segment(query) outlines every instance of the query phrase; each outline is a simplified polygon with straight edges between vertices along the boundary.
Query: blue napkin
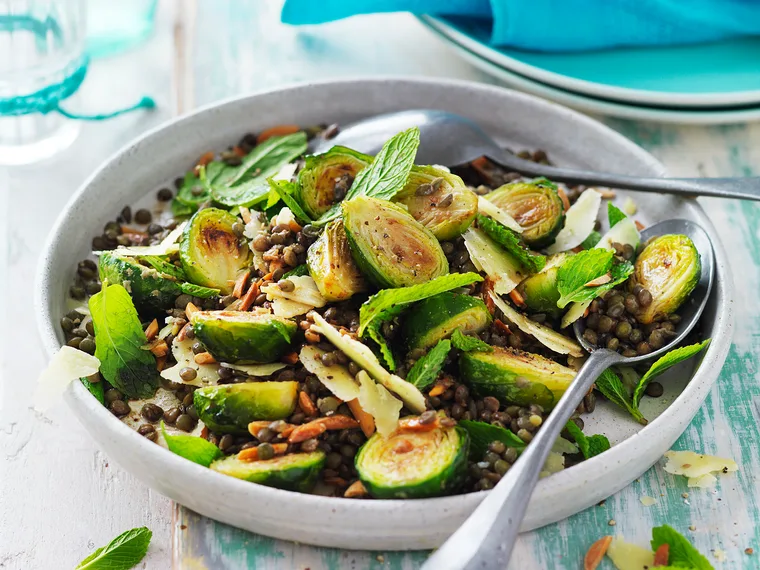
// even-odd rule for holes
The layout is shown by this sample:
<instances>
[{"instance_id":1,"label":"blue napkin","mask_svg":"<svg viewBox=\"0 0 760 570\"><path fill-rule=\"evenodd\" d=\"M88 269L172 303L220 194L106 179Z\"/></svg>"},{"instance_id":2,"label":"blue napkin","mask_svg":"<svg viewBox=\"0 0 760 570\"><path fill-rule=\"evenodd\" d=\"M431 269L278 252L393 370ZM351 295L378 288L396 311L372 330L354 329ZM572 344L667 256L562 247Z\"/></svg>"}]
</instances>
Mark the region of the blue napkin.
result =
<instances>
[{"instance_id":1,"label":"blue napkin","mask_svg":"<svg viewBox=\"0 0 760 570\"><path fill-rule=\"evenodd\" d=\"M318 24L359 14L406 11L411 13L486 18L493 20L491 43L498 46L508 46L528 50L557 52L602 49L620 46L644 46L689 44L714 41L741 36L760 35L760 0L286 0L282 13L282 21L291 24Z\"/></svg>"}]
</instances>

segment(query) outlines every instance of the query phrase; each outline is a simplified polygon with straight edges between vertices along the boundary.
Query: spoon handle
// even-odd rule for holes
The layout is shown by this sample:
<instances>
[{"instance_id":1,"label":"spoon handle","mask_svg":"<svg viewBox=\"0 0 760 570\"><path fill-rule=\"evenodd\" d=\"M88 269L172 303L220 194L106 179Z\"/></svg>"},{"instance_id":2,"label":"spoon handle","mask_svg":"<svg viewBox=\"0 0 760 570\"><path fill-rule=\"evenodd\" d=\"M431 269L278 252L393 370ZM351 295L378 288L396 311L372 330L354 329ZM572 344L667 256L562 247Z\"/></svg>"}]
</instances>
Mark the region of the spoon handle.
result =
<instances>
[{"instance_id":1,"label":"spoon handle","mask_svg":"<svg viewBox=\"0 0 760 570\"><path fill-rule=\"evenodd\" d=\"M572 414L599 375L610 366L623 360L617 353L604 349L592 353L530 444L500 482L488 494L472 514L446 542L428 558L422 570L505 570L507 565L532 493L547 457L557 438Z\"/></svg>"},{"instance_id":2,"label":"spoon handle","mask_svg":"<svg viewBox=\"0 0 760 570\"><path fill-rule=\"evenodd\" d=\"M515 170L529 176L544 176L553 181L571 184L582 184L588 186L601 186L629 190L672 194L685 197L708 196L723 198L733 198L760 201L760 177L708 178L645 178L608 173L578 170L535 163L510 154L506 154L492 159L506 168Z\"/></svg>"}]
</instances>

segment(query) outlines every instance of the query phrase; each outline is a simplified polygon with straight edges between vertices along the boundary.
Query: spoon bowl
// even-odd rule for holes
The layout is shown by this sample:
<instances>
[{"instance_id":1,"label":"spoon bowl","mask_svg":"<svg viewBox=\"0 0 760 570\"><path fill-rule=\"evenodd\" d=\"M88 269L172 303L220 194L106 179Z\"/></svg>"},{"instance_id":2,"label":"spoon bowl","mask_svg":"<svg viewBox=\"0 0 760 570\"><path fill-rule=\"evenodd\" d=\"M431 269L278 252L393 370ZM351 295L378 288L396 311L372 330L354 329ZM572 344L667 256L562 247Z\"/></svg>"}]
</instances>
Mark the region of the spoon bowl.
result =
<instances>
[{"instance_id":1,"label":"spoon bowl","mask_svg":"<svg viewBox=\"0 0 760 570\"><path fill-rule=\"evenodd\" d=\"M583 324L578 320L574 325L574 332L578 340L590 355L529 445L495 487L457 531L426 561L423 570L503 570L507 565L531 496L550 450L574 411L600 375L612 365L630 365L655 359L677 346L696 326L707 302L712 286L715 260L712 245L706 232L697 224L688 220L674 219L655 224L642 232L642 242L659 235L682 234L692 239L700 255L701 271L697 285L687 301L679 309L680 320L676 336L665 346L647 354L634 357L625 357L614 351L594 347L583 339Z\"/></svg>"}]
</instances>

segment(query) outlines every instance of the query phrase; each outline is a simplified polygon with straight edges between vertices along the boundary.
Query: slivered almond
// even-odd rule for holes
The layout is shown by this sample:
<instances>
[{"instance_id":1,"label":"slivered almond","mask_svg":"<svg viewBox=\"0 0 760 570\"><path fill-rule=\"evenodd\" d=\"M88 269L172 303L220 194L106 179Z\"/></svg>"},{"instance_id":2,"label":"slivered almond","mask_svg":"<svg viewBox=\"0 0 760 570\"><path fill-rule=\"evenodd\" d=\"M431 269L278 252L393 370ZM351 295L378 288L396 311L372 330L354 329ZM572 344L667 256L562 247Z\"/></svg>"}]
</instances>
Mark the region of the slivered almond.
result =
<instances>
[{"instance_id":1,"label":"slivered almond","mask_svg":"<svg viewBox=\"0 0 760 570\"><path fill-rule=\"evenodd\" d=\"M517 306L522 308L526 306L525 301L521 294L516 290L518 289L513 289L509 294L510 299L514 302Z\"/></svg>"},{"instance_id":2,"label":"slivered almond","mask_svg":"<svg viewBox=\"0 0 760 570\"><path fill-rule=\"evenodd\" d=\"M598 286L603 285L612 281L612 277L610 273L607 273L590 281L585 283L584 287L594 287Z\"/></svg>"},{"instance_id":3,"label":"slivered almond","mask_svg":"<svg viewBox=\"0 0 760 570\"><path fill-rule=\"evenodd\" d=\"M366 412L361 406L358 399L354 399L347 402L348 407L358 422L365 436L369 438L375 432L375 424L373 416Z\"/></svg>"},{"instance_id":4,"label":"slivered almond","mask_svg":"<svg viewBox=\"0 0 760 570\"><path fill-rule=\"evenodd\" d=\"M646 226L642 223L637 220L634 221L634 222L637 229L640 231L644 230Z\"/></svg>"},{"instance_id":5,"label":"slivered almond","mask_svg":"<svg viewBox=\"0 0 760 570\"><path fill-rule=\"evenodd\" d=\"M281 358L281 362L288 364L295 365L298 361L298 353L294 352L292 352L285 355Z\"/></svg>"},{"instance_id":6,"label":"slivered almond","mask_svg":"<svg viewBox=\"0 0 760 570\"><path fill-rule=\"evenodd\" d=\"M240 275L236 280L233 288L232 295L237 298L241 298L250 277L251 273L250 269L248 269Z\"/></svg>"},{"instance_id":7,"label":"slivered almond","mask_svg":"<svg viewBox=\"0 0 760 570\"><path fill-rule=\"evenodd\" d=\"M482 289L481 295L487 309L492 316L495 312L495 304L490 294L489 294L494 288L494 281L490 278L486 277L483 284Z\"/></svg>"},{"instance_id":8,"label":"slivered almond","mask_svg":"<svg viewBox=\"0 0 760 570\"><path fill-rule=\"evenodd\" d=\"M510 329L509 326L499 319L496 319L494 322L495 327L505 334L512 334Z\"/></svg>"},{"instance_id":9,"label":"slivered almond","mask_svg":"<svg viewBox=\"0 0 760 570\"><path fill-rule=\"evenodd\" d=\"M274 136L281 136L295 133L302 129L298 125L290 124L285 124L283 125L278 125L262 131L257 137L257 144L260 144L265 141Z\"/></svg>"},{"instance_id":10,"label":"slivered almond","mask_svg":"<svg viewBox=\"0 0 760 570\"><path fill-rule=\"evenodd\" d=\"M259 421L253 421L248 424L248 430L251 435L258 438L258 433L263 429L268 428L274 422L266 420L261 420ZM283 433L289 429L292 430L293 426L284 422L283 423L282 430L278 430Z\"/></svg>"},{"instance_id":11,"label":"slivered almond","mask_svg":"<svg viewBox=\"0 0 760 570\"><path fill-rule=\"evenodd\" d=\"M148 341L152 341L155 338L159 331L159 328L157 319L153 319L146 329L145 332L146 338Z\"/></svg>"},{"instance_id":12,"label":"slivered almond","mask_svg":"<svg viewBox=\"0 0 760 570\"><path fill-rule=\"evenodd\" d=\"M235 145L234 147L233 145L232 151L235 155L241 158L245 156L246 156L247 153L239 146Z\"/></svg>"},{"instance_id":13,"label":"slivered almond","mask_svg":"<svg viewBox=\"0 0 760 570\"><path fill-rule=\"evenodd\" d=\"M186 323L179 332L176 337L177 341L184 341L188 333L192 328L192 326L190 323Z\"/></svg>"},{"instance_id":14,"label":"slivered almond","mask_svg":"<svg viewBox=\"0 0 760 570\"><path fill-rule=\"evenodd\" d=\"M242 206L238 209L240 210L240 214L243 220L246 224L250 223L250 222L252 218L250 211L247 207Z\"/></svg>"},{"instance_id":15,"label":"slivered almond","mask_svg":"<svg viewBox=\"0 0 760 570\"><path fill-rule=\"evenodd\" d=\"M209 151L200 156L196 164L195 170L196 176L199 171L199 167L208 165L209 163L213 161L215 155L213 151Z\"/></svg>"},{"instance_id":16,"label":"slivered almond","mask_svg":"<svg viewBox=\"0 0 760 570\"><path fill-rule=\"evenodd\" d=\"M291 220L288 225L289 225L289 229L295 233L300 232L302 228L303 227L294 220Z\"/></svg>"},{"instance_id":17,"label":"slivered almond","mask_svg":"<svg viewBox=\"0 0 760 570\"><path fill-rule=\"evenodd\" d=\"M669 552L670 544L665 543L660 545L655 552L654 559L653 567L663 566L667 566L669 561Z\"/></svg>"},{"instance_id":18,"label":"slivered almond","mask_svg":"<svg viewBox=\"0 0 760 570\"><path fill-rule=\"evenodd\" d=\"M564 211L567 211L570 207L569 199L566 193L563 188L559 187L558 186L557 191L557 192L562 202Z\"/></svg>"},{"instance_id":19,"label":"slivered almond","mask_svg":"<svg viewBox=\"0 0 760 570\"><path fill-rule=\"evenodd\" d=\"M200 437L204 439L207 439L209 431L206 425L205 427L205 424L200 433Z\"/></svg>"},{"instance_id":20,"label":"slivered almond","mask_svg":"<svg viewBox=\"0 0 760 570\"><path fill-rule=\"evenodd\" d=\"M318 411L316 407L309 396L305 391L299 391L299 405L302 411L305 415L309 417L313 417L317 415Z\"/></svg>"},{"instance_id":21,"label":"slivered almond","mask_svg":"<svg viewBox=\"0 0 760 570\"><path fill-rule=\"evenodd\" d=\"M601 562L605 555L612 541L613 536L605 536L592 544L584 558L584 570L595 570Z\"/></svg>"},{"instance_id":22,"label":"slivered almond","mask_svg":"<svg viewBox=\"0 0 760 570\"><path fill-rule=\"evenodd\" d=\"M403 432L425 432L434 430L440 426L440 418L436 415L434 420L428 423L422 423L419 417L400 419L398 425L398 431Z\"/></svg>"},{"instance_id":23,"label":"slivered almond","mask_svg":"<svg viewBox=\"0 0 760 570\"><path fill-rule=\"evenodd\" d=\"M167 355L169 351L169 348L166 342L163 339L156 342L151 346L150 351L154 356L159 357L163 357Z\"/></svg>"},{"instance_id":24,"label":"slivered almond","mask_svg":"<svg viewBox=\"0 0 760 570\"><path fill-rule=\"evenodd\" d=\"M359 423L354 419L344 415L334 415L327 417L319 418L295 428L290 434L288 438L288 443L298 443L318 436L328 430L335 430L350 429L359 427Z\"/></svg>"},{"instance_id":25,"label":"slivered almond","mask_svg":"<svg viewBox=\"0 0 760 570\"><path fill-rule=\"evenodd\" d=\"M431 397L435 397L439 396L445 392L446 388L443 384L436 384L430 391L428 395Z\"/></svg>"},{"instance_id":26,"label":"slivered almond","mask_svg":"<svg viewBox=\"0 0 760 570\"><path fill-rule=\"evenodd\" d=\"M195 355L194 358L195 363L200 365L205 364L213 364L217 362L213 356L208 352L203 352Z\"/></svg>"},{"instance_id":27,"label":"slivered almond","mask_svg":"<svg viewBox=\"0 0 760 570\"><path fill-rule=\"evenodd\" d=\"M368 496L368 492L361 481L357 480L348 487L344 493L344 498L359 498Z\"/></svg>"},{"instance_id":28,"label":"slivered almond","mask_svg":"<svg viewBox=\"0 0 760 570\"><path fill-rule=\"evenodd\" d=\"M156 368L158 372L161 372L165 367L167 358L165 356L161 357L156 358Z\"/></svg>"},{"instance_id":29,"label":"slivered almond","mask_svg":"<svg viewBox=\"0 0 760 570\"><path fill-rule=\"evenodd\" d=\"M121 230L123 234L127 234L131 236L147 237L148 233L125 225L121 225Z\"/></svg>"},{"instance_id":30,"label":"slivered almond","mask_svg":"<svg viewBox=\"0 0 760 570\"><path fill-rule=\"evenodd\" d=\"M185 311L186 315L190 321L190 318L191 320L193 314L200 311L200 309L191 302L189 302L186 306Z\"/></svg>"},{"instance_id":31,"label":"slivered almond","mask_svg":"<svg viewBox=\"0 0 760 570\"><path fill-rule=\"evenodd\" d=\"M322 480L327 484L339 487L344 487L348 485L348 482L344 479L340 477L326 477Z\"/></svg>"},{"instance_id":32,"label":"slivered almond","mask_svg":"<svg viewBox=\"0 0 760 570\"><path fill-rule=\"evenodd\" d=\"M602 198L607 199L612 199L616 197L616 193L614 190L606 189L597 189L599 188L595 189L601 194Z\"/></svg>"},{"instance_id":33,"label":"slivered almond","mask_svg":"<svg viewBox=\"0 0 760 570\"><path fill-rule=\"evenodd\" d=\"M241 461L251 462L259 460L258 449L257 447L251 447L238 452L237 458ZM271 445L273 446L275 456L284 455L287 450L288 444L284 443L276 443Z\"/></svg>"},{"instance_id":34,"label":"slivered almond","mask_svg":"<svg viewBox=\"0 0 760 570\"><path fill-rule=\"evenodd\" d=\"M241 311L247 311L253 304L256 298L259 294L260 288L260 283L261 282L257 281L252 283L245 295L240 299L241 303L239 309Z\"/></svg>"}]
</instances>

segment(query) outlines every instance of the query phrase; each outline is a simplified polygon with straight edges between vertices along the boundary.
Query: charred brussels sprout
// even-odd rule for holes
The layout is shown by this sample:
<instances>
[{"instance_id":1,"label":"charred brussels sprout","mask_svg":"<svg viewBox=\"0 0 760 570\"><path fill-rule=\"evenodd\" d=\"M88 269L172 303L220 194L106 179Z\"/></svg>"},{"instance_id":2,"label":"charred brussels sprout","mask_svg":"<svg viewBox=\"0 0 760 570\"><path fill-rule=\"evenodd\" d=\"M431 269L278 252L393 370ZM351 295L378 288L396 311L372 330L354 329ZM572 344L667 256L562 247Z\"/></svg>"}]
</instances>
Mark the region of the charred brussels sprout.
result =
<instances>
[{"instance_id":1,"label":"charred brussels sprout","mask_svg":"<svg viewBox=\"0 0 760 570\"><path fill-rule=\"evenodd\" d=\"M317 219L333 205L344 198L354 179L359 172L371 163L372 157L341 146L335 146L325 153L306 157L305 167L299 172L298 181L297 198L308 215L313 219Z\"/></svg>"},{"instance_id":2,"label":"charred brussels sprout","mask_svg":"<svg viewBox=\"0 0 760 570\"><path fill-rule=\"evenodd\" d=\"M528 308L535 313L545 313L553 317L558 317L563 312L557 305L560 295L557 285L558 268L567 257L566 253L559 253L548 258L546 266L538 273L527 278L518 285L518 290L521 294Z\"/></svg>"},{"instance_id":3,"label":"charred brussels sprout","mask_svg":"<svg viewBox=\"0 0 760 570\"><path fill-rule=\"evenodd\" d=\"M154 315L172 307L177 296L182 293L179 283L162 275L154 269L140 264L133 258L120 256L104 251L99 257L99 273L101 281L107 281L112 284L123 285L129 292L134 304L138 311Z\"/></svg>"},{"instance_id":4,"label":"charred brussels sprout","mask_svg":"<svg viewBox=\"0 0 760 570\"><path fill-rule=\"evenodd\" d=\"M405 431L401 429L386 437L376 433L363 445L356 457L355 466L361 480L371 495L379 499L419 498L441 496L456 491L465 480L469 442L467 431L459 427L436 427L427 431Z\"/></svg>"},{"instance_id":5,"label":"charred brussels sprout","mask_svg":"<svg viewBox=\"0 0 760 570\"><path fill-rule=\"evenodd\" d=\"M448 261L439 243L429 230L419 223L402 207L384 200L364 196L360 196L343 203L343 221L353 256L361 272L378 286L392 288L409 286L426 282L448 273Z\"/></svg>"},{"instance_id":6,"label":"charred brussels sprout","mask_svg":"<svg viewBox=\"0 0 760 570\"><path fill-rule=\"evenodd\" d=\"M459 361L459 368L462 379L467 382L478 396L494 396L504 404L514 404L524 406L535 404L541 405L546 409L552 408L572 382L575 376L575 371L539 355L515 350L495 347L493 352L470 352L462 354Z\"/></svg>"},{"instance_id":7,"label":"charred brussels sprout","mask_svg":"<svg viewBox=\"0 0 760 570\"><path fill-rule=\"evenodd\" d=\"M464 334L477 334L484 330L491 322L492 318L484 302L477 298L467 295L444 292L419 302L405 315L403 327L405 350L424 349L434 346L439 340L450 337L456 329L460 330Z\"/></svg>"},{"instance_id":8,"label":"charred brussels sprout","mask_svg":"<svg viewBox=\"0 0 760 570\"><path fill-rule=\"evenodd\" d=\"M294 321L269 314L257 314L249 312L229 311L197 311L190 317L195 335L216 359L223 362L250 361L264 363L276 361L290 349L291 342L297 331L297 326Z\"/></svg>"},{"instance_id":9,"label":"charred brussels sprout","mask_svg":"<svg viewBox=\"0 0 760 570\"><path fill-rule=\"evenodd\" d=\"M552 243L562 227L564 218L564 210L562 201L554 187L542 184L532 183L512 183L503 186L486 195L485 198L512 216L524 230L521 236L526 244L534 248L544 248Z\"/></svg>"},{"instance_id":10,"label":"charred brussels sprout","mask_svg":"<svg viewBox=\"0 0 760 570\"><path fill-rule=\"evenodd\" d=\"M326 456L322 450L309 453L299 453L286 455L267 460L248 461L240 459L237 455L229 456L212 462L209 468L220 473L247 481L281 489L296 491L307 493L312 489L324 465Z\"/></svg>"},{"instance_id":11,"label":"charred brussels sprout","mask_svg":"<svg viewBox=\"0 0 760 570\"><path fill-rule=\"evenodd\" d=\"M193 396L193 403L199 417L210 430L220 433L246 434L251 422L261 420L279 420L287 418L295 409L298 387L298 381L263 381L203 387L196 390Z\"/></svg>"},{"instance_id":12,"label":"charred brussels sprout","mask_svg":"<svg viewBox=\"0 0 760 570\"><path fill-rule=\"evenodd\" d=\"M335 220L327 225L319 238L309 249L307 255L307 262L310 273L323 297L331 302L345 301L355 294L366 289L365 280L354 262L345 232L342 220Z\"/></svg>"},{"instance_id":13,"label":"charred brussels sprout","mask_svg":"<svg viewBox=\"0 0 760 570\"><path fill-rule=\"evenodd\" d=\"M190 281L196 284L221 290L223 295L231 292L239 272L250 265L252 253L248 246L239 239L232 229L237 217L225 211L215 208L205 208L194 215L184 229L180 245L180 257L184 271Z\"/></svg>"},{"instance_id":14,"label":"charred brussels sprout","mask_svg":"<svg viewBox=\"0 0 760 570\"><path fill-rule=\"evenodd\" d=\"M693 242L687 236L670 234L657 237L649 242L637 258L629 286L633 291L639 286L650 292L651 302L646 305L639 303L640 309L636 316L639 322L647 324L657 321L675 312L688 297L697 285L701 272L700 256Z\"/></svg>"},{"instance_id":15,"label":"charred brussels sprout","mask_svg":"<svg viewBox=\"0 0 760 570\"><path fill-rule=\"evenodd\" d=\"M446 171L432 166L415 166L410 173L405 187L395 196L394 201L405 205L413 217L432 232L438 240L450 240L462 234L472 224L478 209L478 199L476 194L467 188L461 178Z\"/></svg>"}]
</instances>

